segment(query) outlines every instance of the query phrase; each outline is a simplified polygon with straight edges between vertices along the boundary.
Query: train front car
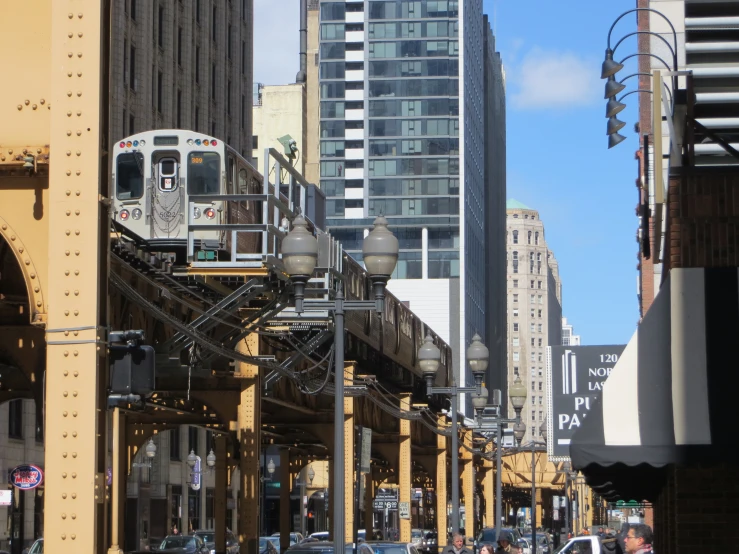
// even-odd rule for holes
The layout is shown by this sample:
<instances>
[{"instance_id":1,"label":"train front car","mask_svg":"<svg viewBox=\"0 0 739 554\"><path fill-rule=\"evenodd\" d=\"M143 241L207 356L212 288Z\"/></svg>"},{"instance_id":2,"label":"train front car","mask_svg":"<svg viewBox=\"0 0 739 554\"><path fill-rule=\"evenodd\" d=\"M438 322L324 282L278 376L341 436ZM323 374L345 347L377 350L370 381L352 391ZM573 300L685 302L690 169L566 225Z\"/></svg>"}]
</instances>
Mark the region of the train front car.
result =
<instances>
[{"instance_id":1,"label":"train front car","mask_svg":"<svg viewBox=\"0 0 739 554\"><path fill-rule=\"evenodd\" d=\"M188 204L191 195L215 195L224 193L225 158L226 147L220 140L191 131L181 130L156 130L133 135L116 143L113 165L114 207L114 222L144 248L152 252L174 252L178 263L184 263L187 244L187 211L190 204L192 220L205 226L223 224L225 217L222 201L207 201ZM222 231L199 231L199 249L216 251L222 246Z\"/></svg>"}]
</instances>

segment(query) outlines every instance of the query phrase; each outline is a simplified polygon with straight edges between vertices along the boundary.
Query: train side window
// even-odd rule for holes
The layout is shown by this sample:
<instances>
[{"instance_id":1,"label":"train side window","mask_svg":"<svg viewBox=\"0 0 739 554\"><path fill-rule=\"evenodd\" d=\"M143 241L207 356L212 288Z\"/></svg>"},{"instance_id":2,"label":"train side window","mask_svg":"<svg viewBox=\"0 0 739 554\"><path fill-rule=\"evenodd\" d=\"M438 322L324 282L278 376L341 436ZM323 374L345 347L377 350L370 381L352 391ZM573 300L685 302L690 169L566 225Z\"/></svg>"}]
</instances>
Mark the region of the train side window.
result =
<instances>
[{"instance_id":1,"label":"train side window","mask_svg":"<svg viewBox=\"0 0 739 554\"><path fill-rule=\"evenodd\" d=\"M174 191L178 185L178 161L174 158L163 158L158 161L159 184L159 189L163 191Z\"/></svg>"},{"instance_id":2,"label":"train side window","mask_svg":"<svg viewBox=\"0 0 739 554\"><path fill-rule=\"evenodd\" d=\"M125 153L119 154L117 158L116 177L116 195L119 200L128 200L142 198L144 189L144 159L143 154L139 152L133 153Z\"/></svg>"},{"instance_id":3,"label":"train side window","mask_svg":"<svg viewBox=\"0 0 739 554\"><path fill-rule=\"evenodd\" d=\"M246 169L242 168L239 172L238 181L238 189L237 194L249 194L248 187L248 178Z\"/></svg>"},{"instance_id":4,"label":"train side window","mask_svg":"<svg viewBox=\"0 0 739 554\"><path fill-rule=\"evenodd\" d=\"M235 194L234 186L236 178L236 165L235 160L232 154L228 154L228 163L229 165L227 175L227 194Z\"/></svg>"},{"instance_id":5,"label":"train side window","mask_svg":"<svg viewBox=\"0 0 739 554\"><path fill-rule=\"evenodd\" d=\"M187 191L189 195L212 194L218 194L220 191L220 181L221 167L220 154L213 152L191 152L188 156Z\"/></svg>"}]
</instances>

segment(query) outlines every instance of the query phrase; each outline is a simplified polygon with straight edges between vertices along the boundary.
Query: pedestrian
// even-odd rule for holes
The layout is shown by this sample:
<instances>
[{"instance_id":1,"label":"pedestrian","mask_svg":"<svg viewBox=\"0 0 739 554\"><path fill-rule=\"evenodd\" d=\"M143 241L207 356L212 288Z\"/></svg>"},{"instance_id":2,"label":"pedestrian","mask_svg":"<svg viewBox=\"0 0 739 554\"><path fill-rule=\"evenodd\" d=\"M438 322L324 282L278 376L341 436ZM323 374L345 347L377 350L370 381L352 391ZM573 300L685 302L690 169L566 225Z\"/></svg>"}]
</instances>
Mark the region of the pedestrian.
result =
<instances>
[{"instance_id":1,"label":"pedestrian","mask_svg":"<svg viewBox=\"0 0 739 554\"><path fill-rule=\"evenodd\" d=\"M489 544L490 543L486 543L481 546L480 550L480 554L495 554L494 550L493 545Z\"/></svg>"},{"instance_id":2,"label":"pedestrian","mask_svg":"<svg viewBox=\"0 0 739 554\"><path fill-rule=\"evenodd\" d=\"M445 547L442 554L472 554L469 549L465 546L464 541L464 537L459 533L454 533L452 536L452 543Z\"/></svg>"},{"instance_id":3,"label":"pedestrian","mask_svg":"<svg viewBox=\"0 0 739 554\"><path fill-rule=\"evenodd\" d=\"M602 539L603 539L607 536L603 527L599 527L599 529L598 536Z\"/></svg>"},{"instance_id":4,"label":"pedestrian","mask_svg":"<svg viewBox=\"0 0 739 554\"><path fill-rule=\"evenodd\" d=\"M171 535L178 535L180 534L178 528L176 524L175 523L172 527Z\"/></svg>"},{"instance_id":5,"label":"pedestrian","mask_svg":"<svg viewBox=\"0 0 739 554\"><path fill-rule=\"evenodd\" d=\"M517 554L517 547L514 551L513 537L510 531L502 530L498 537L498 547L495 552L495 554Z\"/></svg>"},{"instance_id":6,"label":"pedestrian","mask_svg":"<svg viewBox=\"0 0 739 554\"><path fill-rule=\"evenodd\" d=\"M629 523L622 523L621 529L616 535L617 542L619 546L621 553L626 552L625 543L625 537L626 537L630 527Z\"/></svg>"},{"instance_id":7,"label":"pedestrian","mask_svg":"<svg viewBox=\"0 0 739 554\"><path fill-rule=\"evenodd\" d=\"M628 554L643 554L652 552L653 533L651 527L645 524L636 524L631 526L625 537L625 552Z\"/></svg>"}]
</instances>

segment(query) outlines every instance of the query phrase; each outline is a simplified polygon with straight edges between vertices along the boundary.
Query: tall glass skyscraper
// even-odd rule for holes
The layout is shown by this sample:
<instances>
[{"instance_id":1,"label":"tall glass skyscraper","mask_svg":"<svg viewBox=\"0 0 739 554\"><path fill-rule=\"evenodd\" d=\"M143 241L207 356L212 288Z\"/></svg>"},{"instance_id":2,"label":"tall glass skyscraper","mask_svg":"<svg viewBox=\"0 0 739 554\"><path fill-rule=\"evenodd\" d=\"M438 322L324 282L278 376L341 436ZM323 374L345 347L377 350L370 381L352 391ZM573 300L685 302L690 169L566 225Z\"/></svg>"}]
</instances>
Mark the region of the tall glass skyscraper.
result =
<instances>
[{"instance_id":1,"label":"tall glass skyscraper","mask_svg":"<svg viewBox=\"0 0 739 554\"><path fill-rule=\"evenodd\" d=\"M455 348L457 373L464 367L464 351L475 333L486 336L485 306L486 302L485 200L486 186L505 189L504 171L502 182L485 184L486 149L493 147L485 139L486 90L484 72L486 53L482 0L320 0L319 84L320 88L320 184L328 199L327 214L330 231L354 257L361 260L361 243L376 215L386 216L400 242L400 259L389 288Z\"/></svg>"}]
</instances>

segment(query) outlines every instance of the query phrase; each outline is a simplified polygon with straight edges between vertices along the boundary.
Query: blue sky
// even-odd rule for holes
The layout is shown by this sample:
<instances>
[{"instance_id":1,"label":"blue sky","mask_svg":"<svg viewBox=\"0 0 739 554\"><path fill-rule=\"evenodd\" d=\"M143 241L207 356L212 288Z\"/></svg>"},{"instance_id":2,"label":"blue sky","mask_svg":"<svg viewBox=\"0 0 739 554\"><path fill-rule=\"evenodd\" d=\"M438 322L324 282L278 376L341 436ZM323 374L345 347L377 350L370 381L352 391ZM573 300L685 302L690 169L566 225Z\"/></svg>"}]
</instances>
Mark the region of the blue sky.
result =
<instances>
[{"instance_id":1,"label":"blue sky","mask_svg":"<svg viewBox=\"0 0 739 554\"><path fill-rule=\"evenodd\" d=\"M502 54L507 76L507 195L539 211L545 225L547 242L558 260L563 284L563 312L586 344L626 344L635 329L638 318L636 271L638 245L635 241L637 222L634 210L637 202L635 151L639 144L632 125L637 121L636 96L619 117L628 124L621 132L628 139L612 150L607 150L605 103L600 72L609 26L618 15L635 6L634 0L484 0L485 10L494 22L498 49ZM273 0L255 0L255 81L271 84L293 83L298 67L298 0L286 0L277 11ZM613 33L616 38L634 29L636 19L627 15ZM625 55L635 51L635 43L618 48Z\"/></svg>"}]
</instances>

